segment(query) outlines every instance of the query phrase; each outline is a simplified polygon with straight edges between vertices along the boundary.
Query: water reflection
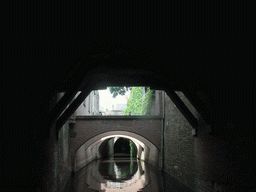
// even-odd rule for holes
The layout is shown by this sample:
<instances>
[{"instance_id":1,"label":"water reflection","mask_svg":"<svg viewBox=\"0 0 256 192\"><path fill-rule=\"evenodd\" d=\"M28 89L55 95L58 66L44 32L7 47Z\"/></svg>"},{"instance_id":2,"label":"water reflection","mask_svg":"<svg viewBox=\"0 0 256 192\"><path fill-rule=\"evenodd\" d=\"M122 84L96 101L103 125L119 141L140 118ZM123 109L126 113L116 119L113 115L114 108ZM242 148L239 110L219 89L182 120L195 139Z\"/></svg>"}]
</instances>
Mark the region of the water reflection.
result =
<instances>
[{"instance_id":1,"label":"water reflection","mask_svg":"<svg viewBox=\"0 0 256 192\"><path fill-rule=\"evenodd\" d=\"M65 192L75 191L76 192L90 192L94 191L105 192L119 192L117 191L132 192L142 191L151 192L160 192L181 191L192 192L191 188L186 187L168 174L164 173L142 161L134 159L124 158L116 158L114 159L110 159L100 160L94 161L79 171L75 173L73 181L70 186Z\"/></svg>"},{"instance_id":2,"label":"water reflection","mask_svg":"<svg viewBox=\"0 0 256 192\"><path fill-rule=\"evenodd\" d=\"M142 188L146 187L151 181L152 177L152 172L148 170L147 165L142 161L136 159L122 158L115 158L111 159L100 160L94 161L80 171L77 175L75 187L77 191L85 191L91 189L94 191L104 191L108 192L113 191L130 191L128 192L137 191L142 191ZM153 182L157 182L157 177L152 179L156 180ZM160 191L157 189L152 189L155 191Z\"/></svg>"},{"instance_id":3,"label":"water reflection","mask_svg":"<svg viewBox=\"0 0 256 192\"><path fill-rule=\"evenodd\" d=\"M104 179L111 180L116 182L124 180L130 180L137 171L138 169L138 164L136 160L124 160L120 159L118 160L116 159L114 160L115 159L106 161L100 161L98 166L98 170L101 175Z\"/></svg>"}]
</instances>

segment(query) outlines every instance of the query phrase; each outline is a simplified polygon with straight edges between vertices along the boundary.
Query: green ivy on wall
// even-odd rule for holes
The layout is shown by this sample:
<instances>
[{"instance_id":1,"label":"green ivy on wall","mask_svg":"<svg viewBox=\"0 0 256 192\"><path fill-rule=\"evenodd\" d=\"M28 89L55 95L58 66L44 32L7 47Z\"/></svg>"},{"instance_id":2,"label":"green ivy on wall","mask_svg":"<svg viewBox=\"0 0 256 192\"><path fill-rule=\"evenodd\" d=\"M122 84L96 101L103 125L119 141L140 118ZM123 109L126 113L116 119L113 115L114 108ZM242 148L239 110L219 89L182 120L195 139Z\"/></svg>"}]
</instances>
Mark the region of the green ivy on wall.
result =
<instances>
[{"instance_id":1,"label":"green ivy on wall","mask_svg":"<svg viewBox=\"0 0 256 192\"><path fill-rule=\"evenodd\" d=\"M133 115L141 115L142 99L142 87L132 87L130 96L127 103L127 108L124 110L123 115L129 115L130 112L132 116Z\"/></svg>"},{"instance_id":2,"label":"green ivy on wall","mask_svg":"<svg viewBox=\"0 0 256 192\"><path fill-rule=\"evenodd\" d=\"M150 115L152 107L154 107L155 91L150 89L149 87L146 87L146 92L145 97L146 98L142 99L142 88L144 87L132 87L130 96L128 100L127 107L123 113L123 115L130 115L128 114L135 115Z\"/></svg>"},{"instance_id":3,"label":"green ivy on wall","mask_svg":"<svg viewBox=\"0 0 256 192\"><path fill-rule=\"evenodd\" d=\"M149 86L148 88L147 86L145 97L143 100L142 107L142 115L149 115L151 114L151 110L154 106L155 96L155 92L154 90L150 90Z\"/></svg>"}]
</instances>

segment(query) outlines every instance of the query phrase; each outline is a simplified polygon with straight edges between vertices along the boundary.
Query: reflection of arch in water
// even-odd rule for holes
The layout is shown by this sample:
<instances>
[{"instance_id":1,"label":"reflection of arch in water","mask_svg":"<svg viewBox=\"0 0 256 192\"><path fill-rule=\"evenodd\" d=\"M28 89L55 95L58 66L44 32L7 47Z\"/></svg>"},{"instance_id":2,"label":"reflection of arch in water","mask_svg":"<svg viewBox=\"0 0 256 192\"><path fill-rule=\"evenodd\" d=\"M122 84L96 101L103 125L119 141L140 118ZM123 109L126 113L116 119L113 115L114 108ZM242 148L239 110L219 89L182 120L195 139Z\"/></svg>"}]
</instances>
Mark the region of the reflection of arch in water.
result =
<instances>
[{"instance_id":1,"label":"reflection of arch in water","mask_svg":"<svg viewBox=\"0 0 256 192\"><path fill-rule=\"evenodd\" d=\"M111 132L107 132L97 135L84 143L76 152L75 157L75 164L74 171L77 171L92 161L103 157L108 157L107 153L110 154L114 152L115 151L109 151L105 149L105 153L104 150L104 146L108 142L113 142L115 137L116 138L120 138L121 137L129 139L134 143L137 149L136 159L137 158L146 161L150 164L154 166L159 166L159 151L155 145L151 142L145 138L137 134L131 132L123 131L109 131ZM102 143L105 142L105 144Z\"/></svg>"},{"instance_id":2,"label":"reflection of arch in water","mask_svg":"<svg viewBox=\"0 0 256 192\"><path fill-rule=\"evenodd\" d=\"M114 181L112 182L116 182L126 180L130 180L135 174L138 170L138 165L137 160L126 161L122 161L120 162L117 160L112 159L114 160L110 161L106 162L108 163L104 163L104 161L101 161L99 162L98 171L104 179Z\"/></svg>"},{"instance_id":3,"label":"reflection of arch in water","mask_svg":"<svg viewBox=\"0 0 256 192\"><path fill-rule=\"evenodd\" d=\"M78 174L78 178L82 177L83 179L77 180L80 182L75 184L80 187L86 184L86 189L89 188L98 191L102 191L106 190L107 191L110 189L119 189L120 191L120 187L121 187L127 191L135 191L133 190L139 191L150 183L151 179L151 176L152 172L151 172L146 168L148 168L144 161L133 160L137 162L137 171L132 175L130 179L115 179L116 177L115 175L113 180L109 177L105 176L102 175L108 175L105 173L101 173L98 171L102 169L100 167L102 163L102 167L107 167L106 165L111 161L109 160L100 159L92 162L82 170L83 171L76 173ZM111 173L113 175L114 173L115 172Z\"/></svg>"}]
</instances>

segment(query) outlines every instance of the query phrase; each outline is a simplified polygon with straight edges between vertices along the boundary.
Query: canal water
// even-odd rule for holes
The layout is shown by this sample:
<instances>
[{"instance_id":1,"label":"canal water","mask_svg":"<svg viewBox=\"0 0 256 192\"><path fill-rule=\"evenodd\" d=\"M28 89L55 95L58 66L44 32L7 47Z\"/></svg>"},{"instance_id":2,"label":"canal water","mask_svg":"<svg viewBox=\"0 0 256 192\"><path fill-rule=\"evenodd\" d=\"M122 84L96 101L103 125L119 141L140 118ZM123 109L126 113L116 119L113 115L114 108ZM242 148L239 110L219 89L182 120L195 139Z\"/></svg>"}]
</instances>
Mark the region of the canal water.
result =
<instances>
[{"instance_id":1,"label":"canal water","mask_svg":"<svg viewBox=\"0 0 256 192\"><path fill-rule=\"evenodd\" d=\"M122 158L100 159L92 162L74 174L65 191L86 192L116 192L120 191L127 192L136 192L140 191L153 192L182 191L191 191L190 189L182 185L176 180L172 178L168 175L162 172L148 164L143 161L136 159L126 158Z\"/></svg>"}]
</instances>

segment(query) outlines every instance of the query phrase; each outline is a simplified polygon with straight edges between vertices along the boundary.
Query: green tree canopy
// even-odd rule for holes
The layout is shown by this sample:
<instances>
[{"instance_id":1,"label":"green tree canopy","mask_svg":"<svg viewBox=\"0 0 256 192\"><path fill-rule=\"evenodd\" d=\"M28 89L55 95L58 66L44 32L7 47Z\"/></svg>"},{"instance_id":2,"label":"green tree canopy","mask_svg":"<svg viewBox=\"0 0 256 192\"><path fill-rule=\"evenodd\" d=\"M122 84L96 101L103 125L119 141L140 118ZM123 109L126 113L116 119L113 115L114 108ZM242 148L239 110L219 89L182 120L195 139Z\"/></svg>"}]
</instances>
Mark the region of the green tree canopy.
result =
<instances>
[{"instance_id":1,"label":"green tree canopy","mask_svg":"<svg viewBox=\"0 0 256 192\"><path fill-rule=\"evenodd\" d=\"M133 87L128 87L122 86L124 87L109 87L110 93L113 94L113 98L116 98L117 95L125 95L126 91L133 89L131 88Z\"/></svg>"}]
</instances>

